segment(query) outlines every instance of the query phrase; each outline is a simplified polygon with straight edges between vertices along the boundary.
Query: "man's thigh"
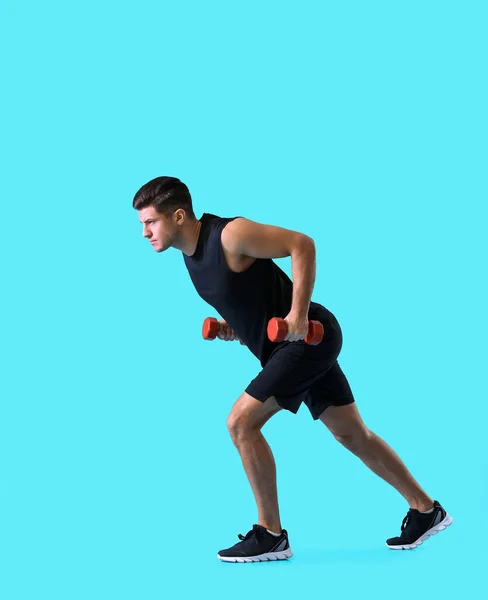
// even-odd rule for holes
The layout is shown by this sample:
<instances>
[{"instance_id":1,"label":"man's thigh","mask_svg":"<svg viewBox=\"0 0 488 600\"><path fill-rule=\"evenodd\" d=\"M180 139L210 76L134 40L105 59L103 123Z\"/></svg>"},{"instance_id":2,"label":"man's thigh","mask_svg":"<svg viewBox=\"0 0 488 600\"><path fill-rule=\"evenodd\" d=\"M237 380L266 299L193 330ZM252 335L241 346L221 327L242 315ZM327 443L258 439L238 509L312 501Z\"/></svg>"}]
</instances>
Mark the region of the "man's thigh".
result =
<instances>
[{"instance_id":1,"label":"man's thigh","mask_svg":"<svg viewBox=\"0 0 488 600\"><path fill-rule=\"evenodd\" d=\"M330 406L321 414L319 418L328 428L334 436L345 437L349 437L365 431L366 427L359 413L356 403L352 403L344 406Z\"/></svg>"}]
</instances>

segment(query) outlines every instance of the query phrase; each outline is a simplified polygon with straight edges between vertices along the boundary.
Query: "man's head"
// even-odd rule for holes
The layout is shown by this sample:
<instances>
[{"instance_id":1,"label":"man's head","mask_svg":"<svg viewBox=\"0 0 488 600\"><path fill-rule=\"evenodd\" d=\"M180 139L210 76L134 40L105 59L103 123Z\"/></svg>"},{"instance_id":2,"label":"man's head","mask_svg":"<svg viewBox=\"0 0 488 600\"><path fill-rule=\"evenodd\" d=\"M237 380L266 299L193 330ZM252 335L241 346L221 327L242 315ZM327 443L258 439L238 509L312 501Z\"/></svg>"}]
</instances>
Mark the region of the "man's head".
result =
<instances>
[{"instance_id":1,"label":"man's head","mask_svg":"<svg viewBox=\"0 0 488 600\"><path fill-rule=\"evenodd\" d=\"M173 177L162 176L154 179L142 186L136 194L133 201L133 208L138 210L140 220L143 224L143 235L149 239L155 251L162 252L175 244L181 235L181 228L191 222L195 221L195 216L193 211L191 195L186 185L177 178Z\"/></svg>"}]
</instances>

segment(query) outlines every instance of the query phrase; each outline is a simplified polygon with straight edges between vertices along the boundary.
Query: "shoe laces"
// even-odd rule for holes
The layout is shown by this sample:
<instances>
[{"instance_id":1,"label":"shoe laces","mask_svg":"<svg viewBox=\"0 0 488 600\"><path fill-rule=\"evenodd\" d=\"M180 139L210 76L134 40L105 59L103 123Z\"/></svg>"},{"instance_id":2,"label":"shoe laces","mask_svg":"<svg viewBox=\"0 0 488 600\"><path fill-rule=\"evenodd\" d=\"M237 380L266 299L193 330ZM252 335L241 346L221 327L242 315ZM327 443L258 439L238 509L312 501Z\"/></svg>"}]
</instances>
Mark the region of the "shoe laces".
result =
<instances>
[{"instance_id":1,"label":"shoe laces","mask_svg":"<svg viewBox=\"0 0 488 600\"><path fill-rule=\"evenodd\" d=\"M253 527L244 537L242 534L238 534L239 539L242 541L244 541L254 536L254 535L258 536L259 532L259 529L257 525L253 525Z\"/></svg>"},{"instance_id":2,"label":"shoe laces","mask_svg":"<svg viewBox=\"0 0 488 600\"><path fill-rule=\"evenodd\" d=\"M407 514L403 520L401 529L402 533L408 526L411 521L413 516L417 517L415 518L420 518L420 515L424 516L421 512L419 516L419 511L418 511L414 509L410 509Z\"/></svg>"},{"instance_id":3,"label":"shoe laces","mask_svg":"<svg viewBox=\"0 0 488 600\"><path fill-rule=\"evenodd\" d=\"M408 525L410 521L411 517L411 511L409 510L407 514L404 518L402 522L401 531L403 532Z\"/></svg>"}]
</instances>

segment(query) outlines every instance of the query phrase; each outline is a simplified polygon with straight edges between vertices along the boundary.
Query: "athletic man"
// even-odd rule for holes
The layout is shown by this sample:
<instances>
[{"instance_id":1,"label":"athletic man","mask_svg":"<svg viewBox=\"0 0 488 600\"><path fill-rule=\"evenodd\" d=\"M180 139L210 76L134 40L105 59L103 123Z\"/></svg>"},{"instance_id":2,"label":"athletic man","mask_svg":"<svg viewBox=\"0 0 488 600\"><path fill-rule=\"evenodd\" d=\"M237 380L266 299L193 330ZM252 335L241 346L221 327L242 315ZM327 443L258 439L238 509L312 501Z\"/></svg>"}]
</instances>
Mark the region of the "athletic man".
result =
<instances>
[{"instance_id":1,"label":"athletic man","mask_svg":"<svg viewBox=\"0 0 488 600\"><path fill-rule=\"evenodd\" d=\"M158 253L173 247L180 250L196 291L222 316L219 337L226 340L240 340L260 361L262 369L236 401L228 418L228 429L239 453L257 503L258 523L233 546L218 553L218 559L231 562L250 562L285 559L292 556L287 533L281 526L277 496L275 463L272 453L261 432L263 425L282 408L295 414L302 402L307 406L313 419L322 421L338 441L362 460L371 470L390 484L405 498L410 507L401 527L401 535L387 540L387 547L395 549L412 549L451 524L452 519L439 503L426 494L393 450L364 424L357 409L349 384L337 361L342 345L342 332L336 317L322 305L311 301L315 277L315 249L313 239L301 233L273 226L259 224L241 217L223 218L207 213L197 220L193 212L191 196L186 185L175 177L158 177L145 184L135 195L133 203L143 227L143 234ZM267 336L268 321L274 317L284 318L289 330L284 341L274 344ZM309 320L319 320L324 326L323 341L316 345L306 344ZM291 256L293 283L272 259Z\"/></svg>"}]
</instances>

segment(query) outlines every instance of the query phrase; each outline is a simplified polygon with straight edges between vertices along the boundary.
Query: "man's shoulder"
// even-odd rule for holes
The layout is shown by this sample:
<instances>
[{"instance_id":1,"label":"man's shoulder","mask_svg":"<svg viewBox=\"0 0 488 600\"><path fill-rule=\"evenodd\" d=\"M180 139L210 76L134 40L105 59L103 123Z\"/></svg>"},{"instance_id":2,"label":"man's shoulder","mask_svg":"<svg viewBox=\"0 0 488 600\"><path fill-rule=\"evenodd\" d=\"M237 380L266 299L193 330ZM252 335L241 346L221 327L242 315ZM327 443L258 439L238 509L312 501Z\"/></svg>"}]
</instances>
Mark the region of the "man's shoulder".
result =
<instances>
[{"instance_id":1,"label":"man's shoulder","mask_svg":"<svg viewBox=\"0 0 488 600\"><path fill-rule=\"evenodd\" d=\"M221 230L221 242L222 246L226 252L237 257L241 257L242 253L236 248L237 241L240 235L240 231L239 228L245 218L241 216L237 216L224 219Z\"/></svg>"},{"instance_id":2,"label":"man's shoulder","mask_svg":"<svg viewBox=\"0 0 488 600\"><path fill-rule=\"evenodd\" d=\"M229 217L216 215L208 213L208 217L206 222L210 228L217 231L219 236L220 237L225 239L226 236L232 236L232 232L235 228L239 226L239 221L243 221L243 217L239 216L233 216Z\"/></svg>"},{"instance_id":3,"label":"man's shoulder","mask_svg":"<svg viewBox=\"0 0 488 600\"><path fill-rule=\"evenodd\" d=\"M204 224L215 226L220 226L222 227L226 225L230 222L241 217L232 217L234 216L229 217L211 213L206 212L202 214L199 220Z\"/></svg>"}]
</instances>

